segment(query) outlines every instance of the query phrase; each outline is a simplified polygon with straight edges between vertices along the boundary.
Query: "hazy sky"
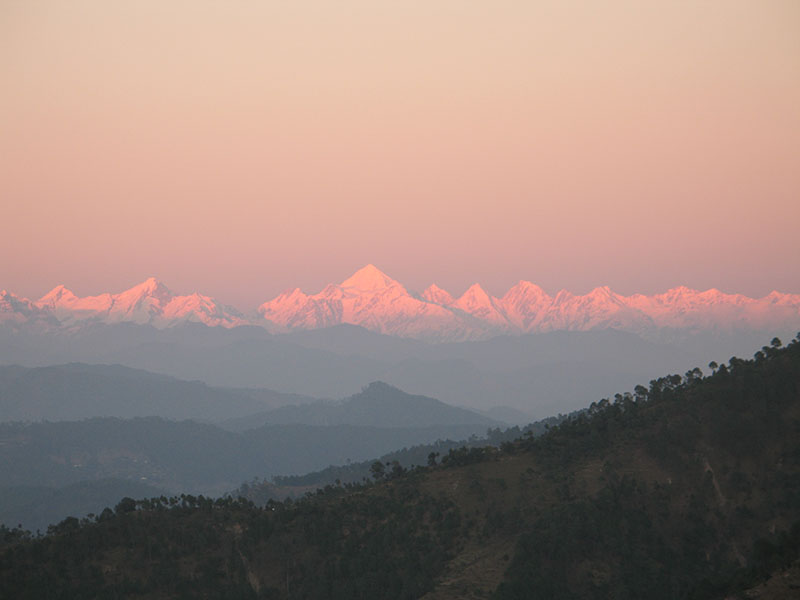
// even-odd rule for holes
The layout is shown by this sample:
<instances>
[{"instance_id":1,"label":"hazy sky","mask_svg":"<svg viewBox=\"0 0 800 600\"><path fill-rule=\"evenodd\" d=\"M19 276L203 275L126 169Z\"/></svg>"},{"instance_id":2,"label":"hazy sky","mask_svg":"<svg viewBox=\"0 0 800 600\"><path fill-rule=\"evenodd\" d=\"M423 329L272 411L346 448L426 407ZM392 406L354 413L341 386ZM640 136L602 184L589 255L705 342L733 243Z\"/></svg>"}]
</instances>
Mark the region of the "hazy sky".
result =
<instances>
[{"instance_id":1,"label":"hazy sky","mask_svg":"<svg viewBox=\"0 0 800 600\"><path fill-rule=\"evenodd\" d=\"M761 295L775 289L800 294L800 4L797 0L645 1L379 1L70 1L0 0L0 286L34 298L61 282L80 294L122 290L153 274L179 292L201 291L247 309L294 285L313 293L369 262L418 291L433 281L457 294L477 280L497 295L521 278L536 282L552 294L562 287L580 293L605 283L621 293L656 292L681 284Z\"/></svg>"}]
</instances>

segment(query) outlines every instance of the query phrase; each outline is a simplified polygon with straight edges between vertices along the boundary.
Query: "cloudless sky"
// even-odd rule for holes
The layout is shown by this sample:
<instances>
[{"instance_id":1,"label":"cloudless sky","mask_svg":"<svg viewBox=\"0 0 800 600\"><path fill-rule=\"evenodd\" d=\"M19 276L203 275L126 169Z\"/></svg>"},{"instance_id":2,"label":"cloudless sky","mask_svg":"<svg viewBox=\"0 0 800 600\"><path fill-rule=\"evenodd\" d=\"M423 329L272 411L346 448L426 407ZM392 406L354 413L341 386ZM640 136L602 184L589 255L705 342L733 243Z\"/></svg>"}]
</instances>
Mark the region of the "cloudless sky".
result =
<instances>
[{"instance_id":1,"label":"cloudless sky","mask_svg":"<svg viewBox=\"0 0 800 600\"><path fill-rule=\"evenodd\" d=\"M551 294L564 287L580 294L602 284L624 294L660 292L680 284L762 296L773 289L800 294L800 4L795 0L646 1L382 0L303 1L139 0L135 2L0 0L0 287L34 298L61 282L81 295L125 289L154 274L178 292L200 291L247 309L295 285L313 293L370 262L417 291L434 282L457 294L476 280L498 296L519 279L535 281Z\"/></svg>"}]
</instances>

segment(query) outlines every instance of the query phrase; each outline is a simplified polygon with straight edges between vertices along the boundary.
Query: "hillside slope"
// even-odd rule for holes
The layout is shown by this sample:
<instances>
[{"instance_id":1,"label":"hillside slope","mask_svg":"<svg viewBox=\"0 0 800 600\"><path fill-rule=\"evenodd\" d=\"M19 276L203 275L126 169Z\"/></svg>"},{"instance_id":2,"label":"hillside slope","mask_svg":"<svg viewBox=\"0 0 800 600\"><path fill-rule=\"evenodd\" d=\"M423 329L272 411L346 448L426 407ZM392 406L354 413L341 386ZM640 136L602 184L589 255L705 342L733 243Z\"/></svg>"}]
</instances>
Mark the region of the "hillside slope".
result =
<instances>
[{"instance_id":1,"label":"hillside slope","mask_svg":"<svg viewBox=\"0 0 800 600\"><path fill-rule=\"evenodd\" d=\"M21 532L5 530L6 548L0 552L0 577L8 597L241 598L598 598L724 598L739 590L754 588L772 572L790 568L800 549L800 343L796 340L786 348L766 347L750 361L735 359L704 379L697 371L660 378L628 395L601 402L540 436L502 445L501 450L475 448L450 451L439 466L406 471L393 465L375 471L382 484L366 486L331 487L300 502L271 503L262 509L246 501L187 497L141 501L126 499L91 523L65 520L44 539L26 540Z\"/></svg>"}]
</instances>

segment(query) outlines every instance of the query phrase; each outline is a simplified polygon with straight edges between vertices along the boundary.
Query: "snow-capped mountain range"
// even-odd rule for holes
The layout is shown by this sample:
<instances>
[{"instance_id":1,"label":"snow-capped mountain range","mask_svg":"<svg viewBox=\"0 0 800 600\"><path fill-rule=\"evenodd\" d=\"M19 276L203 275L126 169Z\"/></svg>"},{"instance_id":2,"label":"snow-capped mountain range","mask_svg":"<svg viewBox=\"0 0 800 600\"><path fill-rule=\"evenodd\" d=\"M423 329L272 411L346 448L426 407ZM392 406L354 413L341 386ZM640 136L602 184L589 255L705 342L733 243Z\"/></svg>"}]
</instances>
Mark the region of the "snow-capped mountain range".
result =
<instances>
[{"instance_id":1,"label":"snow-capped mountain range","mask_svg":"<svg viewBox=\"0 0 800 600\"><path fill-rule=\"evenodd\" d=\"M61 284L35 302L6 291L0 292L0 324L16 327L33 324L43 328L75 328L87 323L138 323L164 328L188 321L229 328L244 325L260 325L275 333L322 328L347 323L388 335L436 341L483 339L501 334L617 329L646 335L665 330L789 330L800 327L800 294L786 294L775 291L760 299L711 289L703 292L681 287L656 295L622 296L603 286L581 296L562 290L552 297L532 282L520 281L499 298L490 295L477 283L457 298L433 284L421 293L412 292L372 265L367 265L340 284L329 284L317 294L307 295L298 288L285 292L258 307L257 314L249 316L200 294L176 295L154 277L124 292L79 298Z\"/></svg>"},{"instance_id":2,"label":"snow-capped mountain range","mask_svg":"<svg viewBox=\"0 0 800 600\"><path fill-rule=\"evenodd\" d=\"M174 295L163 283L151 277L140 284L118 294L105 293L97 296L78 297L63 285L58 286L34 302L5 291L0 291L0 323L21 323L32 322L63 327L77 326L82 323L99 322L109 324L128 322L138 324L147 324L159 328L165 328L185 321L198 322L210 326L233 327L248 324L248 320L235 309L218 303L211 298L196 293L184 296Z\"/></svg>"}]
</instances>

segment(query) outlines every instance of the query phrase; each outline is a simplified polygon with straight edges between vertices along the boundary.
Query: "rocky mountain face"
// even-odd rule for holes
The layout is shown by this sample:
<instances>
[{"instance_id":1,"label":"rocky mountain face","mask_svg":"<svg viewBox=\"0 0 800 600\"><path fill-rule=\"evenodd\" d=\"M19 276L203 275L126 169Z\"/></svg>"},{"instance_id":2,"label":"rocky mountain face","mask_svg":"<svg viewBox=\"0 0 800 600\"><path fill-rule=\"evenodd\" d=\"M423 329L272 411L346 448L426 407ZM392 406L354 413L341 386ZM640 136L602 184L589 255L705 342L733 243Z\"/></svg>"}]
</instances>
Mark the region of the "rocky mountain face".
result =
<instances>
[{"instance_id":1,"label":"rocky mountain face","mask_svg":"<svg viewBox=\"0 0 800 600\"><path fill-rule=\"evenodd\" d=\"M791 331L800 325L800 294L786 294L775 291L760 299L737 294L727 294L715 289L700 291L679 287L658 295L619 295L607 287L599 287L582 296L563 290L552 296L530 281L520 281L499 298L488 294L477 282L457 298L434 284L418 295L370 264L339 284L329 284L317 294L307 294L299 289L289 290L259 306L256 315L250 316L201 294L176 295L154 277L126 291L79 298L62 284L35 302L4 291L0 293L0 323L10 326L73 327L88 323L126 323L147 324L162 329L187 321L228 328L257 324L275 333L318 329L343 324L357 325L380 334L438 342L486 339L499 335L616 329L649 337L665 331Z\"/></svg>"}]
</instances>

